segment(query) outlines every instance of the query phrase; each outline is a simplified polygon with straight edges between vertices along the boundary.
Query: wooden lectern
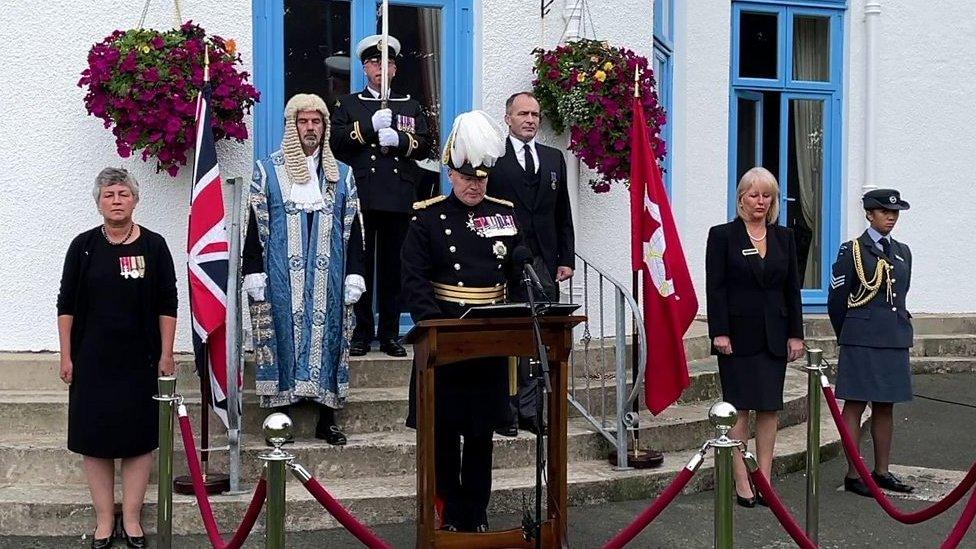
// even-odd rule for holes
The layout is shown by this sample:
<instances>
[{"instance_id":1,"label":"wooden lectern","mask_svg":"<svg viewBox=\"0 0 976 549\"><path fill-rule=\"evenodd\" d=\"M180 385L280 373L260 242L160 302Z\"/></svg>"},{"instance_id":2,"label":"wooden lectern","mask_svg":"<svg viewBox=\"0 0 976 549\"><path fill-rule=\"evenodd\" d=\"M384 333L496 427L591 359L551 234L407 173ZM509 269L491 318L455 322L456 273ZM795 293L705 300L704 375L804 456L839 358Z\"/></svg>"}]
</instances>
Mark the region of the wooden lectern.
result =
<instances>
[{"instance_id":1,"label":"wooden lectern","mask_svg":"<svg viewBox=\"0 0 976 549\"><path fill-rule=\"evenodd\" d=\"M434 510L436 490L434 462L434 403L435 369L465 359L493 356L538 356L530 318L518 318L429 320L418 323L408 336L407 341L413 344L417 373L417 548L535 548L535 541L524 541L522 529L482 533L449 532L436 529ZM548 548L566 548L567 492L567 441L566 437L568 406L567 390L569 354L572 348L572 328L585 319L580 316L554 316L539 318L544 344L547 348L553 395L548 400L547 493L546 518L541 526L542 546Z\"/></svg>"}]
</instances>

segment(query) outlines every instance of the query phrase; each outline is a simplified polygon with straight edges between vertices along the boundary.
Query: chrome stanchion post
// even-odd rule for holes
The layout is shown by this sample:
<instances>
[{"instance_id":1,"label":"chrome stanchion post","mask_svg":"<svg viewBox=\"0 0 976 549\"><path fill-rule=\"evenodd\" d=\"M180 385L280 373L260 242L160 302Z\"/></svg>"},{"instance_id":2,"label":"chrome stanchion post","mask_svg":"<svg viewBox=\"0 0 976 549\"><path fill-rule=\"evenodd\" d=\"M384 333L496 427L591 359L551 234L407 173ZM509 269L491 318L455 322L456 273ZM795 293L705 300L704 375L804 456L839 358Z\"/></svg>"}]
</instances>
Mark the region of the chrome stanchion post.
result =
<instances>
[{"instance_id":1,"label":"chrome stanchion post","mask_svg":"<svg viewBox=\"0 0 976 549\"><path fill-rule=\"evenodd\" d=\"M740 446L741 442L727 437L728 433L735 424L737 419L737 411L734 406L726 402L719 402L711 406L708 413L710 422L716 429L718 437L708 442L714 449L715 470L714 533L714 548L719 549L731 549L733 545L733 493L734 487L732 469L733 449Z\"/></svg>"},{"instance_id":2,"label":"chrome stanchion post","mask_svg":"<svg viewBox=\"0 0 976 549\"><path fill-rule=\"evenodd\" d=\"M263 453L258 457L265 462L267 472L266 521L266 549L285 549L285 534L284 521L285 517L286 473L286 466L295 456L282 450L281 446L291 438L292 432L292 421L287 415L280 413L273 413L266 418L262 427L265 438L274 448Z\"/></svg>"},{"instance_id":3,"label":"chrome stanchion post","mask_svg":"<svg viewBox=\"0 0 976 549\"><path fill-rule=\"evenodd\" d=\"M820 453L821 379L823 372L821 365L823 354L822 349L807 349L807 355L808 393L806 472L806 534L814 543L818 543L819 517L819 476Z\"/></svg>"},{"instance_id":4,"label":"chrome stanchion post","mask_svg":"<svg viewBox=\"0 0 976 549\"><path fill-rule=\"evenodd\" d=\"M161 549L169 549L172 545L173 495L174 404L182 398L176 394L177 377L171 375L157 377L158 393L152 398L158 402L159 428L157 513L157 546Z\"/></svg>"},{"instance_id":5,"label":"chrome stanchion post","mask_svg":"<svg viewBox=\"0 0 976 549\"><path fill-rule=\"evenodd\" d=\"M628 378L626 368L626 326L624 293L617 287L616 292L615 315L615 325L616 401L616 443L617 463L615 470L621 471L633 469L629 466L628 449L628 426L625 422L625 417L628 411L624 409L627 403L628 392L627 387ZM636 345L636 335L634 344Z\"/></svg>"}]
</instances>

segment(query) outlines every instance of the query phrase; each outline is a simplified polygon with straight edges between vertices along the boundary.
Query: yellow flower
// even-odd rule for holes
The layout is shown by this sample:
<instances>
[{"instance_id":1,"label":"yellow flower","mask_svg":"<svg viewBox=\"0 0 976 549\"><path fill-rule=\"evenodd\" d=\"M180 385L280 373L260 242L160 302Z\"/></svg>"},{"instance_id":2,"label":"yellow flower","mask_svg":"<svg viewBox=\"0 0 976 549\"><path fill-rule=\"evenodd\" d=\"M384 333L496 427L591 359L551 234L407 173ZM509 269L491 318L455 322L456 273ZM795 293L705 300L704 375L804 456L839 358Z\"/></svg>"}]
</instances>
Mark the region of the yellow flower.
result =
<instances>
[{"instance_id":1,"label":"yellow flower","mask_svg":"<svg viewBox=\"0 0 976 549\"><path fill-rule=\"evenodd\" d=\"M577 82L581 82L585 81L586 77L586 74L584 73L579 73L577 76Z\"/></svg>"},{"instance_id":2,"label":"yellow flower","mask_svg":"<svg viewBox=\"0 0 976 549\"><path fill-rule=\"evenodd\" d=\"M607 76L605 72L601 70L599 70L594 73L594 78L600 82L604 82Z\"/></svg>"},{"instance_id":3,"label":"yellow flower","mask_svg":"<svg viewBox=\"0 0 976 549\"><path fill-rule=\"evenodd\" d=\"M608 71L612 69L614 65L610 62L608 61L603 65L603 69L604 71Z\"/></svg>"},{"instance_id":4,"label":"yellow flower","mask_svg":"<svg viewBox=\"0 0 976 549\"><path fill-rule=\"evenodd\" d=\"M151 49L148 45L144 45L141 49L143 53L149 53Z\"/></svg>"},{"instance_id":5,"label":"yellow flower","mask_svg":"<svg viewBox=\"0 0 976 549\"><path fill-rule=\"evenodd\" d=\"M225 41L225 49L229 55L234 56L236 49L236 41L233 39L229 39Z\"/></svg>"}]
</instances>

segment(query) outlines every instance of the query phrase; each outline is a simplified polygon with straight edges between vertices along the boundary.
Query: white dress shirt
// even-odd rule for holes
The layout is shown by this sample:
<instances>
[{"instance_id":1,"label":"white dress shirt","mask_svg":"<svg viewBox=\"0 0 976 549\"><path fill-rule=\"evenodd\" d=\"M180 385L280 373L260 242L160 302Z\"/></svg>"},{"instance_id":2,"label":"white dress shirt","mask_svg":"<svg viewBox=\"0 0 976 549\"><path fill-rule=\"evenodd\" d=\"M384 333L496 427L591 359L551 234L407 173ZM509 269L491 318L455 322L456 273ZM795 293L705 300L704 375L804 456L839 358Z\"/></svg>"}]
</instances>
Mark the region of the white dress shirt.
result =
<instances>
[{"instance_id":1,"label":"white dress shirt","mask_svg":"<svg viewBox=\"0 0 976 549\"><path fill-rule=\"evenodd\" d=\"M319 210L323 210L325 205L321 191L318 170L322 148L318 148L313 155L306 157L307 166L310 177L308 183L293 183L291 187L290 200L295 203L297 208L307 212L311 212Z\"/></svg>"},{"instance_id":2,"label":"white dress shirt","mask_svg":"<svg viewBox=\"0 0 976 549\"><path fill-rule=\"evenodd\" d=\"M539 167L539 159L534 138L526 142L524 142L517 138L509 134L509 140L511 141L517 160L524 171L525 167L525 146L528 145L532 154L534 162L535 173L538 173Z\"/></svg>"}]
</instances>

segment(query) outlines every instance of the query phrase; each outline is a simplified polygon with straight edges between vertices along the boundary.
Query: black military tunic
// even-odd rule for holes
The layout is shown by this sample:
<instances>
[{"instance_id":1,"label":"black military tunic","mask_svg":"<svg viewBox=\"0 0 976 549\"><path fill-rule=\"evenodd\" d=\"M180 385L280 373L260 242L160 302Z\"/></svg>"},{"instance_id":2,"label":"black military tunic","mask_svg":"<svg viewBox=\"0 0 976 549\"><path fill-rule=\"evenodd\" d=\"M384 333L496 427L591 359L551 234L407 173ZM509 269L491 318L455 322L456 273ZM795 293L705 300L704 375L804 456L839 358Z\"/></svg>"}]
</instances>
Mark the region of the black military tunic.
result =
<instances>
[{"instance_id":1,"label":"black military tunic","mask_svg":"<svg viewBox=\"0 0 976 549\"><path fill-rule=\"evenodd\" d=\"M419 102L392 92L387 105L392 112L392 128L398 132L399 142L395 147L381 147L371 119L381 105L366 88L361 92L340 97L332 111L330 144L336 158L350 166L353 172L364 218L364 231L366 266L365 279L367 290L355 307L357 324L353 337L354 341L368 343L376 336L381 342L397 338L399 334L399 314L400 252L421 175L415 160L426 159L430 155L431 140L426 117ZM379 321L378 331L374 330L373 301L374 272L384 273L376 282L376 298Z\"/></svg>"},{"instance_id":2,"label":"black military tunic","mask_svg":"<svg viewBox=\"0 0 976 549\"><path fill-rule=\"evenodd\" d=\"M453 193L447 197L441 196L417 205L402 251L402 282L404 302L415 321L443 318L458 318L471 306L504 302L508 286L515 283L520 268L512 260L513 249L522 244L511 203L488 197L474 207L465 206ZM486 522L485 513L491 489L491 439L493 429L505 422L507 414L508 373L506 356L468 360L438 368L435 387L435 454L438 493L445 502L445 520L463 529L471 529ZM410 409L406 425L416 427L415 382L412 375L410 391ZM461 435L465 440L463 463L459 460Z\"/></svg>"},{"instance_id":3,"label":"black military tunic","mask_svg":"<svg viewBox=\"0 0 976 549\"><path fill-rule=\"evenodd\" d=\"M828 299L828 313L840 346L838 365L837 396L847 400L882 402L896 402L912 400L912 383L908 349L913 346L913 330L911 316L906 307L906 296L910 286L912 255L906 244L891 239L887 255L866 231L858 239L842 244L833 267ZM877 287L873 291L862 283L862 276L870 287ZM855 259L855 244L858 248ZM883 262L879 271L879 262Z\"/></svg>"}]
</instances>

